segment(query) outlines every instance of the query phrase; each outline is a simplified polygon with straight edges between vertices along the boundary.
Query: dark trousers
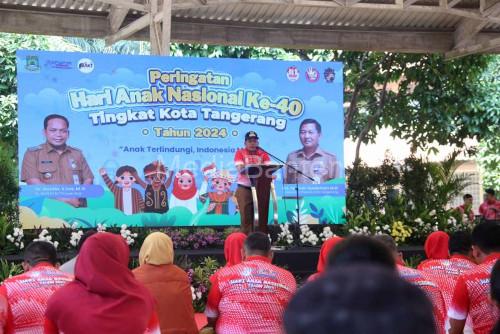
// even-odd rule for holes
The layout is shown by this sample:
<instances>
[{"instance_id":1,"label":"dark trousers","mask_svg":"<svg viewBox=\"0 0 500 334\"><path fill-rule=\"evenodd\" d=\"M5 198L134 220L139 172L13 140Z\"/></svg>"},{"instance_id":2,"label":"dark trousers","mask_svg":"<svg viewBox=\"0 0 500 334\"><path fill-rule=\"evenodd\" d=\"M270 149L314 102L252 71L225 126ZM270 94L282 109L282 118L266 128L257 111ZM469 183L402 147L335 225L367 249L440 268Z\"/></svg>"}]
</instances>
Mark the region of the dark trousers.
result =
<instances>
[{"instance_id":1,"label":"dark trousers","mask_svg":"<svg viewBox=\"0 0 500 334\"><path fill-rule=\"evenodd\" d=\"M240 228L243 233L248 234L253 231L254 215L254 209L252 196L251 189L249 188L238 185L237 190L236 188L235 196L237 200L240 216Z\"/></svg>"}]
</instances>

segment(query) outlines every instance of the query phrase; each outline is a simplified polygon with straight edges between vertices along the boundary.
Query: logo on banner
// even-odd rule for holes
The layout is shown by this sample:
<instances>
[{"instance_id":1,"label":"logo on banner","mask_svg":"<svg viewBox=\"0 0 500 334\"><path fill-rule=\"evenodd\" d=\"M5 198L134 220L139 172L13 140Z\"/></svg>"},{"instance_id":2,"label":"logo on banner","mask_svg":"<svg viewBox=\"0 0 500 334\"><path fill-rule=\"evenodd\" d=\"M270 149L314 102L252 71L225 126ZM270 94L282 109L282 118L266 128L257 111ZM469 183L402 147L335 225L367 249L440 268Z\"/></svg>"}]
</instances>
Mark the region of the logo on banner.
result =
<instances>
[{"instance_id":1,"label":"logo on banner","mask_svg":"<svg viewBox=\"0 0 500 334\"><path fill-rule=\"evenodd\" d=\"M91 73L94 69L94 64L92 60L87 58L81 58L78 63L78 67L79 71L86 74Z\"/></svg>"},{"instance_id":2,"label":"logo on banner","mask_svg":"<svg viewBox=\"0 0 500 334\"><path fill-rule=\"evenodd\" d=\"M317 82L319 79L320 75L318 70L314 68L310 67L306 70L306 77L307 81L312 82Z\"/></svg>"},{"instance_id":3,"label":"logo on banner","mask_svg":"<svg viewBox=\"0 0 500 334\"><path fill-rule=\"evenodd\" d=\"M38 56L26 56L26 64L25 66L26 70L33 72L38 72L40 69L39 60Z\"/></svg>"},{"instance_id":4,"label":"logo on banner","mask_svg":"<svg viewBox=\"0 0 500 334\"><path fill-rule=\"evenodd\" d=\"M287 70L287 74L286 74L289 81L294 82L298 80L299 78L299 72L298 68L294 66L289 66Z\"/></svg>"},{"instance_id":5,"label":"logo on banner","mask_svg":"<svg viewBox=\"0 0 500 334\"><path fill-rule=\"evenodd\" d=\"M325 68L324 75L325 81L328 83L333 83L335 78L335 71L331 68L327 68L326 70Z\"/></svg>"},{"instance_id":6,"label":"logo on banner","mask_svg":"<svg viewBox=\"0 0 500 334\"><path fill-rule=\"evenodd\" d=\"M49 60L47 60L45 64L45 67L48 67L58 69L71 69L72 67L72 62L70 61Z\"/></svg>"}]
</instances>

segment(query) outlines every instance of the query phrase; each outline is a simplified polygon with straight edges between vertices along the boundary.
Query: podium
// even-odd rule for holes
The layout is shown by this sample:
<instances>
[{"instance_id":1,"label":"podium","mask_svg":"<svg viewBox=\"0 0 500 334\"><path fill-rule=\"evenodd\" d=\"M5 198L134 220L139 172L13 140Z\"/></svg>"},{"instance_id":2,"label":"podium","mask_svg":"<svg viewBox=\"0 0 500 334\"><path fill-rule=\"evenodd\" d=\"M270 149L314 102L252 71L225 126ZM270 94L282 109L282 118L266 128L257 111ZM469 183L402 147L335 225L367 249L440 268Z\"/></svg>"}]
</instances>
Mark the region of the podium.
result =
<instances>
[{"instance_id":1,"label":"podium","mask_svg":"<svg viewBox=\"0 0 500 334\"><path fill-rule=\"evenodd\" d=\"M255 164L245 166L244 170L245 170L251 182L251 189L254 211L254 218L253 231L258 231L267 233L267 222L269 211L269 202L272 194L273 204L274 214L273 216L274 224L278 224L278 213L277 200L272 174L276 171L283 167L282 165L276 164Z\"/></svg>"}]
</instances>

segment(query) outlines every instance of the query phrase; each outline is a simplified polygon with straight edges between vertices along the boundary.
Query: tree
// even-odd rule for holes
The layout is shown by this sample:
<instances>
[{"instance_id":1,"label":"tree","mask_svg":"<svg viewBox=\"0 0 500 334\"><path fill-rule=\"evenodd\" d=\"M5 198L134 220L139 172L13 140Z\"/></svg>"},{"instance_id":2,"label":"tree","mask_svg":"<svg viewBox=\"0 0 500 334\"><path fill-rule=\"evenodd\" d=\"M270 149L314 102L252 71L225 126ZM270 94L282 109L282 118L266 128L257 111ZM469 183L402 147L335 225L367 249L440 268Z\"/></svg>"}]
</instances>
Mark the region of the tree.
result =
<instances>
[{"instance_id":1,"label":"tree","mask_svg":"<svg viewBox=\"0 0 500 334\"><path fill-rule=\"evenodd\" d=\"M48 38L41 36L0 33L0 125L0 142L12 148L11 152L14 159L17 155L17 97L16 92L17 88L16 73L16 51L20 49L45 50L49 49Z\"/></svg>"}]
</instances>

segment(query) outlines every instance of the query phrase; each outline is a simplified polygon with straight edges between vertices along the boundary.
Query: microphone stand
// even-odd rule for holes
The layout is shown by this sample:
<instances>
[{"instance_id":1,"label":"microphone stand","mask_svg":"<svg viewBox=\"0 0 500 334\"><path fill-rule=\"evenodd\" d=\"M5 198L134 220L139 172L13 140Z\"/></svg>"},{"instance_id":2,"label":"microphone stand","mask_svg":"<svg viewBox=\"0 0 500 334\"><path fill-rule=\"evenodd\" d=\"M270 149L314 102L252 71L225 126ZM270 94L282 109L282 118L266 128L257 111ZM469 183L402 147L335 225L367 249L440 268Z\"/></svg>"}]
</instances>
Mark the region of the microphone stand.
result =
<instances>
[{"instance_id":1,"label":"microphone stand","mask_svg":"<svg viewBox=\"0 0 500 334\"><path fill-rule=\"evenodd\" d=\"M296 225L300 226L300 210L299 191L298 174L299 174L310 180L314 182L315 180L311 177L305 174L301 171L289 164L284 161L278 157L267 151L261 147L257 147L264 152L286 166L286 167L291 169L295 171L295 189L296 193L297 219Z\"/></svg>"}]
</instances>

